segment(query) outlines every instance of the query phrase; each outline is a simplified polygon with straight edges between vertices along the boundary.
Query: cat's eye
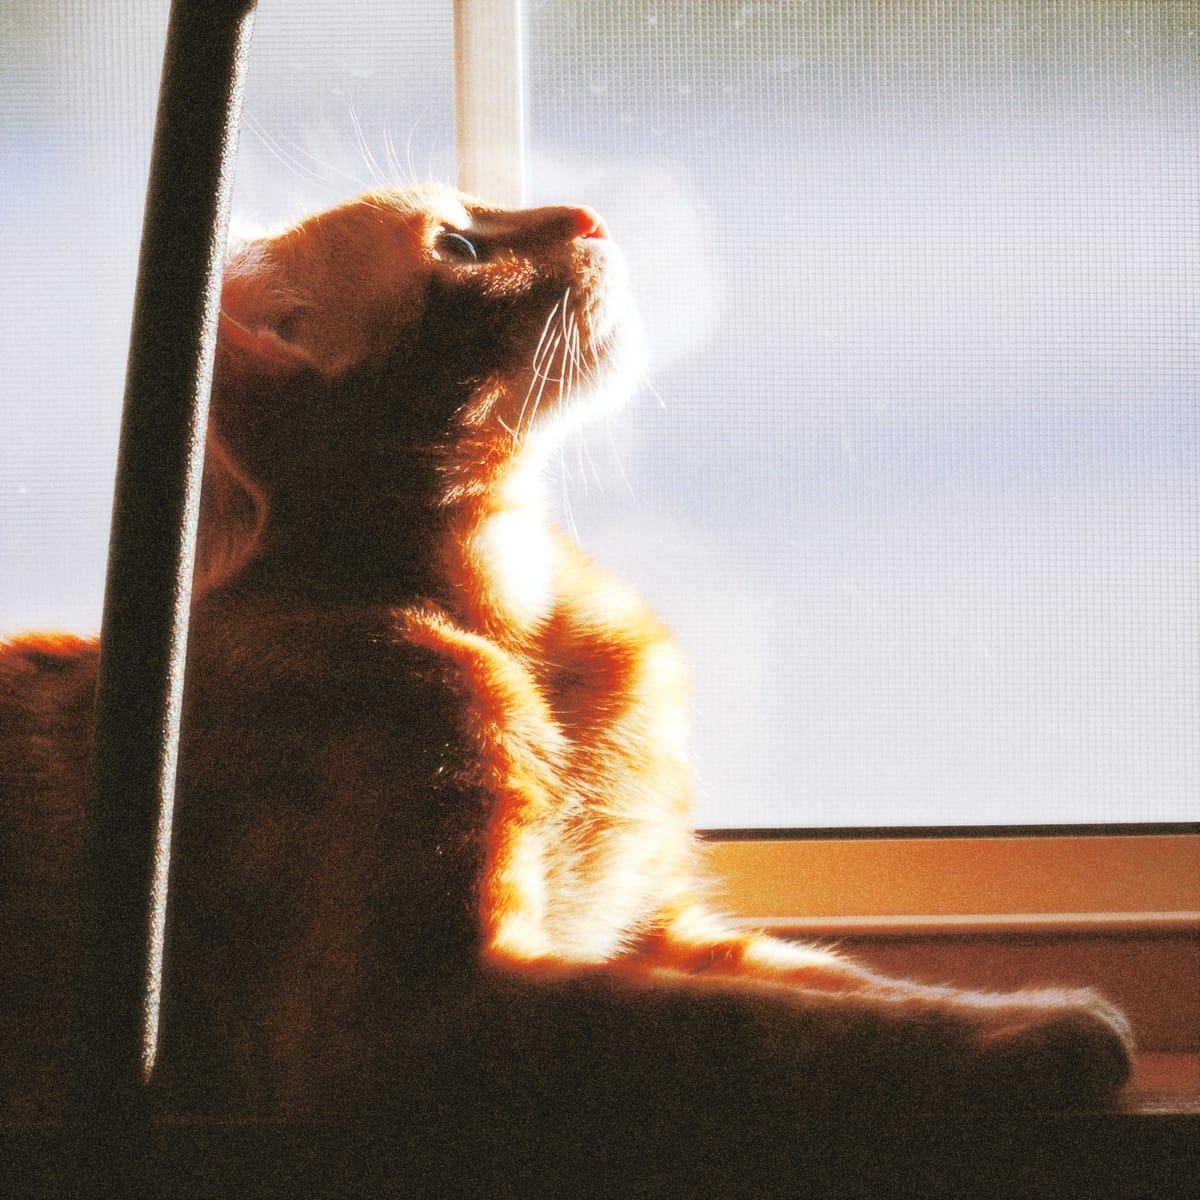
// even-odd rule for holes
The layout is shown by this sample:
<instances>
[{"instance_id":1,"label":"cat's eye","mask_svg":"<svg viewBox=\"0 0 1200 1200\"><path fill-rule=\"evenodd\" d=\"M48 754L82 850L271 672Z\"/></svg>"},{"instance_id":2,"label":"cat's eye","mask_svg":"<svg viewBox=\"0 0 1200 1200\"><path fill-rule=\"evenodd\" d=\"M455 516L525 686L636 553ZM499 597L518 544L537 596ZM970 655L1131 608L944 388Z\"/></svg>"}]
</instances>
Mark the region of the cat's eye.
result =
<instances>
[{"instance_id":1,"label":"cat's eye","mask_svg":"<svg viewBox=\"0 0 1200 1200\"><path fill-rule=\"evenodd\" d=\"M444 261L465 262L478 262L481 256L478 245L464 235L452 230L444 229L437 236L434 242L434 249L437 256Z\"/></svg>"}]
</instances>

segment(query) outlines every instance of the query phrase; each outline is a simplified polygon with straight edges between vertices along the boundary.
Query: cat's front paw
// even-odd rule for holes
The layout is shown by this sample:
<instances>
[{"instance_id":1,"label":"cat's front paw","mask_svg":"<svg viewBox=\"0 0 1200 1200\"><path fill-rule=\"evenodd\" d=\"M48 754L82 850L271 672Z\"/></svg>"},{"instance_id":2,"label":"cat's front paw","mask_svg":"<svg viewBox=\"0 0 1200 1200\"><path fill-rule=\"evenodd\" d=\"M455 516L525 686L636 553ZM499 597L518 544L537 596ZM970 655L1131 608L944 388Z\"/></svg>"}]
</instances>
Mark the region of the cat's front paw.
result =
<instances>
[{"instance_id":1,"label":"cat's front paw","mask_svg":"<svg viewBox=\"0 0 1200 1200\"><path fill-rule=\"evenodd\" d=\"M1052 1107L1096 1101L1113 1093L1128 1079L1133 1063L1134 1042L1130 1024L1122 1011L1097 994L1084 990L1038 996L1029 1003L999 1008L981 1031L979 1067L984 1090L1013 1104Z\"/></svg>"}]
</instances>

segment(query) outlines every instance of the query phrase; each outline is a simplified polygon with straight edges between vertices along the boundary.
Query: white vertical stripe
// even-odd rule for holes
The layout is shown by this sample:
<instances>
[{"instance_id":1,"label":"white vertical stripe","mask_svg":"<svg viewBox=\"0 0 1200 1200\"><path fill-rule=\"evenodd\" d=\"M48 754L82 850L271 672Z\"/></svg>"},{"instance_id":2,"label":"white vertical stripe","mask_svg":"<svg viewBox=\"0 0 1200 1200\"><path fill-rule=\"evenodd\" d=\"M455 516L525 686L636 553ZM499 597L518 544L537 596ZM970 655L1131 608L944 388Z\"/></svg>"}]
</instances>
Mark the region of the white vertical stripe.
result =
<instances>
[{"instance_id":1,"label":"white vertical stripe","mask_svg":"<svg viewBox=\"0 0 1200 1200\"><path fill-rule=\"evenodd\" d=\"M455 0L455 48L458 187L466 191L507 206L519 206L523 203L524 181L523 148L524 102L520 0Z\"/></svg>"}]
</instances>

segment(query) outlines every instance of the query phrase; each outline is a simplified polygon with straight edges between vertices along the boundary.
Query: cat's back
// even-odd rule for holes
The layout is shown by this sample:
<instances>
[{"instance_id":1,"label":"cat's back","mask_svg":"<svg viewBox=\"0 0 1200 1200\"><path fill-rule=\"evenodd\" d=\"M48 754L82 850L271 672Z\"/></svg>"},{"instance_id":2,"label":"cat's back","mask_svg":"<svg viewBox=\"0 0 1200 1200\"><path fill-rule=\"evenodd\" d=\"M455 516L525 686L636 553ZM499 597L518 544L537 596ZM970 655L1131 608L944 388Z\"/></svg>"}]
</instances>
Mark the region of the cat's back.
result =
<instances>
[{"instance_id":1,"label":"cat's back","mask_svg":"<svg viewBox=\"0 0 1200 1200\"><path fill-rule=\"evenodd\" d=\"M355 1078L389 1034L397 1010L414 1009L463 984L478 955L478 891L489 813L486 770L472 728L472 681L439 653L407 636L402 608L263 594L249 581L206 598L192 613L171 866L172 913L161 1081L181 1111L287 1109L321 1100L336 1079Z\"/></svg>"},{"instance_id":2,"label":"cat's back","mask_svg":"<svg viewBox=\"0 0 1200 1200\"><path fill-rule=\"evenodd\" d=\"M99 646L92 640L57 634L28 636L0 642L0 794L7 809L16 793L61 789L66 782L75 782L86 768L91 746L91 730Z\"/></svg>"},{"instance_id":3,"label":"cat's back","mask_svg":"<svg viewBox=\"0 0 1200 1200\"><path fill-rule=\"evenodd\" d=\"M204 599L192 612L175 814L171 886L173 917L163 1077L183 1108L249 1103L264 1080L271 1094L320 1092L319 1080L290 1078L306 1062L326 1063L330 1073L348 1073L400 1004L423 1002L459 982L478 952L478 886L488 822L487 771L472 724L478 684L461 665L407 634L402 610L276 599L234 587ZM55 1115L62 1100L75 975L80 956L80 883L98 656L96 643L58 636L20 639L0 645L0 1043L0 1115L32 1121ZM220 1045L202 1033L224 1028Z\"/></svg>"},{"instance_id":4,"label":"cat's back","mask_svg":"<svg viewBox=\"0 0 1200 1200\"><path fill-rule=\"evenodd\" d=\"M74 878L81 833L90 758L98 652L96 642L62 635L28 637L0 643L0 865L1 894L6 915L14 904L31 905L44 887L61 887ZM16 935L12 925L6 921L5 940Z\"/></svg>"},{"instance_id":5,"label":"cat's back","mask_svg":"<svg viewBox=\"0 0 1200 1200\"><path fill-rule=\"evenodd\" d=\"M0 961L4 974L0 1012L0 1112L11 1117L34 1119L46 1115L42 1105L61 1092L61 1064L68 1034L69 995L78 953L78 880L92 734L97 658L96 642L61 635L28 637L0 643Z\"/></svg>"}]
</instances>

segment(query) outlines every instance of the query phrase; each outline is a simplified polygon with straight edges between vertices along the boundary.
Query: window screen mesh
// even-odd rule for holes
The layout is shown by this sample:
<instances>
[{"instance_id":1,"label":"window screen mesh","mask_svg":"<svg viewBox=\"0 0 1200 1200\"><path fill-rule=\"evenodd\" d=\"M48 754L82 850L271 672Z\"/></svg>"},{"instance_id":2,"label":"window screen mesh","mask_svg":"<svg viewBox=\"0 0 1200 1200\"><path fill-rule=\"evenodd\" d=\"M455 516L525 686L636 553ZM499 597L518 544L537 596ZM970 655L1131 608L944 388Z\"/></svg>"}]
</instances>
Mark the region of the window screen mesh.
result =
<instances>
[{"instance_id":1,"label":"window screen mesh","mask_svg":"<svg viewBox=\"0 0 1200 1200\"><path fill-rule=\"evenodd\" d=\"M99 623L116 446L150 146L169 0L4 1L0 3L0 508L0 634L35 627L94 631ZM373 164L383 176L453 177L453 38L450 0L323 2L319 0L260 0L251 57L234 208L236 216L265 224L293 218L306 207L321 208L373 183Z\"/></svg>"},{"instance_id":2,"label":"window screen mesh","mask_svg":"<svg viewBox=\"0 0 1200 1200\"><path fill-rule=\"evenodd\" d=\"M30 626L93 629L98 625L119 418L143 203L167 5L17 2L0 4L0 567L0 633Z\"/></svg>"},{"instance_id":3,"label":"window screen mesh","mask_svg":"<svg viewBox=\"0 0 1200 1200\"><path fill-rule=\"evenodd\" d=\"M644 589L678 632L693 666L701 823L720 826L1194 819L1200 787L1200 598L1197 383L1200 258L1200 5L1194 2L640 3L528 0L525 13L532 200L582 200L600 207L627 250L654 355L648 389L619 420L567 448L555 490L585 544ZM116 430L167 0L12 0L0 8L0 630L98 623ZM385 175L454 177L451 2L260 0L234 210L267 223L328 204L373 181L364 145Z\"/></svg>"},{"instance_id":4,"label":"window screen mesh","mask_svg":"<svg viewBox=\"0 0 1200 1200\"><path fill-rule=\"evenodd\" d=\"M652 387L614 432L597 432L563 458L562 506L587 545L646 590L682 638L693 666L703 825L1011 823L1187 819L1200 815L1200 589L1197 384L1200 380L1200 6L1193 3L672 3L533 0L526 13L533 198L583 197L601 208L628 251L653 352Z\"/></svg>"}]
</instances>

